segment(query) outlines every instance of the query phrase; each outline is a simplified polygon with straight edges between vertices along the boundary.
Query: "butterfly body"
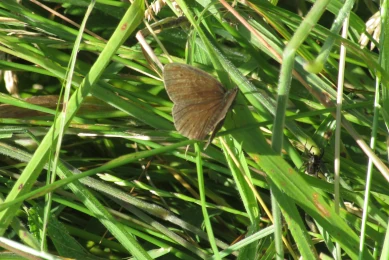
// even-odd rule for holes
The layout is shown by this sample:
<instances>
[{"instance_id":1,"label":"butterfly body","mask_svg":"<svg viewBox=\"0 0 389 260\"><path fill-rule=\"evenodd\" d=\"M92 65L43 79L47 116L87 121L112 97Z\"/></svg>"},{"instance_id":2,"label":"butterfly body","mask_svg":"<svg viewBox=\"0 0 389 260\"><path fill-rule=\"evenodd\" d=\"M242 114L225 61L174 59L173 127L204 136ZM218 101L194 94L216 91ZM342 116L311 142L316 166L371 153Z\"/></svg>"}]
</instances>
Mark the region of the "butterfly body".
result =
<instances>
[{"instance_id":1,"label":"butterfly body","mask_svg":"<svg viewBox=\"0 0 389 260\"><path fill-rule=\"evenodd\" d=\"M221 126L225 117L235 98L238 92L238 88L228 90L218 81L210 75L201 70L185 64L172 63L165 65L163 74L165 87L170 98L174 104L172 112L175 126L178 132L190 139L200 140L204 140L211 131L212 133L210 140Z\"/></svg>"}]
</instances>

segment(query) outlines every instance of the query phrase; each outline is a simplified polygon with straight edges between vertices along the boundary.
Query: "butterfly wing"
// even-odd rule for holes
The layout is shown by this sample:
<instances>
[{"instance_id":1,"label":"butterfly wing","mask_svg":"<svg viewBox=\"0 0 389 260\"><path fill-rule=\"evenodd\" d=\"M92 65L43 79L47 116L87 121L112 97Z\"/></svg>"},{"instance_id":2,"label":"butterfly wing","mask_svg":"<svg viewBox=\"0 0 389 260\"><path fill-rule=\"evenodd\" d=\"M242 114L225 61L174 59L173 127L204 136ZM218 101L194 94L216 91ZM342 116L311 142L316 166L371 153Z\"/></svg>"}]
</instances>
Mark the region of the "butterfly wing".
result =
<instances>
[{"instance_id":1,"label":"butterfly wing","mask_svg":"<svg viewBox=\"0 0 389 260\"><path fill-rule=\"evenodd\" d=\"M175 126L178 132L190 139L204 140L208 134L216 128L224 119L237 93L237 89L233 89L225 94L222 98L201 102L194 104L175 104L173 108L173 117Z\"/></svg>"},{"instance_id":2,"label":"butterfly wing","mask_svg":"<svg viewBox=\"0 0 389 260\"><path fill-rule=\"evenodd\" d=\"M170 98L175 104L183 102L189 104L207 101L208 100L222 99L226 91L226 89L213 77L203 71L188 65L175 63L171 63L166 65L165 65L163 74L165 87Z\"/></svg>"},{"instance_id":3,"label":"butterfly wing","mask_svg":"<svg viewBox=\"0 0 389 260\"><path fill-rule=\"evenodd\" d=\"M223 120L237 93L237 89L227 91L218 81L208 74L203 71L188 65L172 63L164 66L164 79L165 87L170 98L174 103L173 112L172 112L175 125L178 132L190 139L202 140Z\"/></svg>"}]
</instances>

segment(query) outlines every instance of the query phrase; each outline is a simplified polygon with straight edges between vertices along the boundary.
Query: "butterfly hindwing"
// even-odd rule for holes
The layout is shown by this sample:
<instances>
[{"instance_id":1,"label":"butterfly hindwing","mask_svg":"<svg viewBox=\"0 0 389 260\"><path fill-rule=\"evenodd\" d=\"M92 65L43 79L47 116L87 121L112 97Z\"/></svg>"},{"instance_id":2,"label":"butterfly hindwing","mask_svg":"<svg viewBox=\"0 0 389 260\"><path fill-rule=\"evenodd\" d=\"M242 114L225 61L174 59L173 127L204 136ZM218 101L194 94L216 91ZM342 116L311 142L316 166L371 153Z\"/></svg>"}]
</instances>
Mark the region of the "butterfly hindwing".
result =
<instances>
[{"instance_id":1,"label":"butterfly hindwing","mask_svg":"<svg viewBox=\"0 0 389 260\"><path fill-rule=\"evenodd\" d=\"M222 105L222 100L192 105L179 105L175 104L173 108L173 116L176 129L183 135L191 139L203 140L209 132L213 130L214 123L217 119L219 113L213 111Z\"/></svg>"}]
</instances>

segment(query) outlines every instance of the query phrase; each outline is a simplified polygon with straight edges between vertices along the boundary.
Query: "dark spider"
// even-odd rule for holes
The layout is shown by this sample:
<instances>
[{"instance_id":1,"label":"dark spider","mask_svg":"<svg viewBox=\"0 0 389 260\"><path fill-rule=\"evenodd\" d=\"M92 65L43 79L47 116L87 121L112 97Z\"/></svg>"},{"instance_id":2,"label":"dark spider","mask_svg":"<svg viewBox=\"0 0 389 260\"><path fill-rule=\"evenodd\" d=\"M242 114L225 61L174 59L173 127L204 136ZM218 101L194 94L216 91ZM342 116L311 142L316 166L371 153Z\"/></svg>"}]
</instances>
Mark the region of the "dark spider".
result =
<instances>
[{"instance_id":1,"label":"dark spider","mask_svg":"<svg viewBox=\"0 0 389 260\"><path fill-rule=\"evenodd\" d=\"M323 163L322 159L324 155L324 150L322 149L319 150L321 151L320 155L316 155L309 151L309 156L310 156L307 162L305 162L306 170L306 172L310 175L314 175L317 177L319 172L321 171L321 167Z\"/></svg>"}]
</instances>

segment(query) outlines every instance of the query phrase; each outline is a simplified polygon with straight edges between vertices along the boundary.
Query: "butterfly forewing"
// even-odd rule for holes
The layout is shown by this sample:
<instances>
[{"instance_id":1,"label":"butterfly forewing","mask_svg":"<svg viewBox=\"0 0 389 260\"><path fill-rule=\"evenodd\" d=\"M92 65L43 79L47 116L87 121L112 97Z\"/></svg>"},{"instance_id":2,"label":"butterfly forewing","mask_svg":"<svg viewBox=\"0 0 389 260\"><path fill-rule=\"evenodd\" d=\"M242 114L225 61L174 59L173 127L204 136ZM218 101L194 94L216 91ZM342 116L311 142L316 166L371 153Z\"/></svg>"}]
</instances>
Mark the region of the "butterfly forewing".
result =
<instances>
[{"instance_id":1,"label":"butterfly forewing","mask_svg":"<svg viewBox=\"0 0 389 260\"><path fill-rule=\"evenodd\" d=\"M238 88L228 91L215 79L206 73L189 65L185 65L173 63L165 65L164 72L164 81L166 89L170 98L175 103L172 112L175 126L178 132L191 139L203 140L224 119L228 110L236 96Z\"/></svg>"},{"instance_id":2,"label":"butterfly forewing","mask_svg":"<svg viewBox=\"0 0 389 260\"><path fill-rule=\"evenodd\" d=\"M215 99L222 98L227 90L213 77L203 71L188 65L173 63L165 65L163 74L165 87L170 98L174 103L179 102L193 103L204 102L209 99Z\"/></svg>"}]
</instances>

